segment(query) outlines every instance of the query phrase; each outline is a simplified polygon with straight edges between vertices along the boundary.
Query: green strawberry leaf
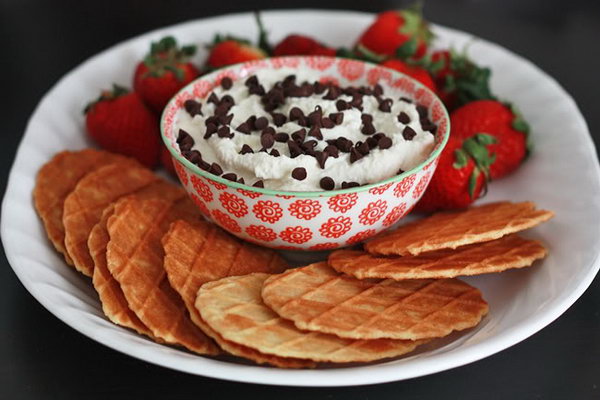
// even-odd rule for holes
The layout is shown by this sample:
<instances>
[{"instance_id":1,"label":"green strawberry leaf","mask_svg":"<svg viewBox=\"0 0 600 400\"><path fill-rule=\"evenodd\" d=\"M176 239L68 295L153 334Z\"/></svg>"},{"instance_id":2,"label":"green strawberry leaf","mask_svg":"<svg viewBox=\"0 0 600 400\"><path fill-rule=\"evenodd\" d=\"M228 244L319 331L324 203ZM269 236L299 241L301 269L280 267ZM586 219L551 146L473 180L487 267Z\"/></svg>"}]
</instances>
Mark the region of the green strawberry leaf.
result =
<instances>
[{"instance_id":1,"label":"green strawberry leaf","mask_svg":"<svg viewBox=\"0 0 600 400\"><path fill-rule=\"evenodd\" d=\"M466 166L469 158L465 151L461 149L456 149L454 153L455 157L455 161L452 166L456 169L460 169Z\"/></svg>"},{"instance_id":2,"label":"green strawberry leaf","mask_svg":"<svg viewBox=\"0 0 600 400\"><path fill-rule=\"evenodd\" d=\"M416 53L418 45L415 37L411 36L409 40L408 40L396 49L396 57L403 59L408 59Z\"/></svg>"},{"instance_id":3,"label":"green strawberry leaf","mask_svg":"<svg viewBox=\"0 0 600 400\"><path fill-rule=\"evenodd\" d=\"M480 173L479 169L475 168L471 174L469 178L469 184L468 188L471 199L474 199L476 186L477 186L477 181L479 177Z\"/></svg>"}]
</instances>

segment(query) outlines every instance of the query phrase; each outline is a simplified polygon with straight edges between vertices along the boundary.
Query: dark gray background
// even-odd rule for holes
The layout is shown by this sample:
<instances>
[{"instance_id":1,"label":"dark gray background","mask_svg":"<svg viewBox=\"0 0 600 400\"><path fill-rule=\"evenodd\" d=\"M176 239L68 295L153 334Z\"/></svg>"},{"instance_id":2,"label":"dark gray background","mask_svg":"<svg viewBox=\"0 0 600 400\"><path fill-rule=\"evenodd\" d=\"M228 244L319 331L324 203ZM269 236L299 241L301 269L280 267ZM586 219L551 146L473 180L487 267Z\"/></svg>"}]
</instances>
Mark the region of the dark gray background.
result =
<instances>
[{"instance_id":1,"label":"dark gray background","mask_svg":"<svg viewBox=\"0 0 600 400\"><path fill-rule=\"evenodd\" d=\"M365 399L600 399L600 282L597 278L577 303L555 322L534 336L511 348L479 362L430 376L402 382L363 387L318 389L274 387L233 383L184 374L148 364L113 351L81 335L54 317L32 298L19 282L2 254L0 258L0 399L206 398ZM28 118L41 97L60 77L85 59L115 43L155 28L191 19L254 9L314 7L352 9L375 12L396 7L404 3L388 1L254 1L250 5L231 2L131 0L109 1L4 1L0 2L0 68L2 131L0 135L0 165L5 172L0 177L0 183L4 188L11 163ZM459 1L427 0L425 10L429 20L463 30L498 43L530 59L555 78L573 95L587 120L597 145L600 138L600 105L598 72L600 68L600 2L572 1L464 0Z\"/></svg>"}]
</instances>

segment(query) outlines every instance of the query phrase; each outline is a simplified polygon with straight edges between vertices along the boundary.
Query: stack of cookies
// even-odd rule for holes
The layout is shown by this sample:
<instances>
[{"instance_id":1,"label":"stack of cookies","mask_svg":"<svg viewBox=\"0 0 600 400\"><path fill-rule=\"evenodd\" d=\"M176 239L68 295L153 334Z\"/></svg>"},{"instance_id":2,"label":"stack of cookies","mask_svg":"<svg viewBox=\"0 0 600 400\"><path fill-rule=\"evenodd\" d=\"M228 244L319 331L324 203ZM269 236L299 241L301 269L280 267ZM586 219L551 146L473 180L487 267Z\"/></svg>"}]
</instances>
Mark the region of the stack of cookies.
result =
<instances>
[{"instance_id":1,"label":"stack of cookies","mask_svg":"<svg viewBox=\"0 0 600 400\"><path fill-rule=\"evenodd\" d=\"M292 270L276 252L241 241L203 219L182 188L163 180L133 160L96 150L59 153L40 170L34 192L34 202L49 238L68 264L91 278L107 318L161 343L176 345L203 355L231 354L259 363L285 368L314 368L320 363L342 364L373 361L398 357L433 339L476 326L489 310L479 290L459 280L455 276L495 272L528 266L547 254L541 242L520 238L514 233L534 226L552 217L552 212L536 209L532 203L495 203L457 212L435 214L379 236L364 245L364 251L340 250L332 253L328 260Z\"/></svg>"}]
</instances>

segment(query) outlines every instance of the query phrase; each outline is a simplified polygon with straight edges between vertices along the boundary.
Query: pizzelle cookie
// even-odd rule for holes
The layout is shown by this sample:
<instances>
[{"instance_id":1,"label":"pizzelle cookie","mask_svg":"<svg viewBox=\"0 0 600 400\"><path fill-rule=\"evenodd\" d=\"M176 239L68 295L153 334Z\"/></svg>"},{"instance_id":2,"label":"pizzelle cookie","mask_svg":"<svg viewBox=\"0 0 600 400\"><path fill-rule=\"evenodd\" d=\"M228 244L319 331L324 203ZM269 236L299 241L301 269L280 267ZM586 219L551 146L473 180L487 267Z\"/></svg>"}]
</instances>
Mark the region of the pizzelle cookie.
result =
<instances>
[{"instance_id":1,"label":"pizzelle cookie","mask_svg":"<svg viewBox=\"0 0 600 400\"><path fill-rule=\"evenodd\" d=\"M88 173L110 163L125 160L125 157L104 151L91 149L86 149L78 151L64 151L57 154L38 171L36 183L33 193L34 205L43 223L47 236L57 250L64 255L66 262L71 266L73 262L67 253L64 242L65 238L65 229L63 223L63 206L66 198L74 189L79 181Z\"/></svg>"},{"instance_id":2,"label":"pizzelle cookie","mask_svg":"<svg viewBox=\"0 0 600 400\"><path fill-rule=\"evenodd\" d=\"M172 222L178 219L196 219L199 214L194 204L186 197L174 202L155 199L142 199L135 196L130 196L116 203L114 213L108 220L107 226L110 237L106 255L108 268L111 274L120 285L129 306L143 323L152 331L153 335L168 343L180 345L200 354L218 354L218 348L190 319L180 296L169 284L163 265L164 253L161 240Z\"/></svg>"},{"instance_id":3,"label":"pizzelle cookie","mask_svg":"<svg viewBox=\"0 0 600 400\"><path fill-rule=\"evenodd\" d=\"M300 329L322 332L353 339L370 339L387 338L413 340L446 336L453 331L474 327L488 311L488 305L483 299L479 290L457 279L444 279L436 280L426 279L397 281L389 280L360 280L339 274L325 263L321 262L273 276L266 280L262 292L263 301L282 317L291 320Z\"/></svg>"},{"instance_id":4,"label":"pizzelle cookie","mask_svg":"<svg viewBox=\"0 0 600 400\"><path fill-rule=\"evenodd\" d=\"M285 368L313 367L314 363L308 360L299 360L263 354L250 348L226 341L203 321L194 304L199 288L205 283L229 276L244 275L254 272L279 273L286 269L287 263L274 251L244 242L228 234L217 226L208 222L179 220L172 223L168 232L162 240L165 253L164 266L171 286L180 294L194 323L217 342L224 350L234 355L250 359L258 363L266 363Z\"/></svg>"},{"instance_id":5,"label":"pizzelle cookie","mask_svg":"<svg viewBox=\"0 0 600 400\"><path fill-rule=\"evenodd\" d=\"M385 339L371 340L361 340L345 339L332 335L316 332L307 332L297 329L292 322L282 318L264 304L260 295L263 284L271 275L263 273L254 273L250 275L231 277L207 283L200 288L195 305L208 325L226 340L243 346L250 347L264 354L312 360L319 362L346 363L351 362L368 362L402 355L411 351L418 345L426 341L396 340Z\"/></svg>"},{"instance_id":6,"label":"pizzelle cookie","mask_svg":"<svg viewBox=\"0 0 600 400\"><path fill-rule=\"evenodd\" d=\"M456 248L464 245L494 240L506 235L530 228L548 220L554 215L551 211L535 209L535 204L531 202L512 203L508 202L497 202L458 211L436 213L429 217L404 225L393 231L382 234L365 244L365 250L371 254L384 255L417 255L425 252L448 248Z\"/></svg>"},{"instance_id":7,"label":"pizzelle cookie","mask_svg":"<svg viewBox=\"0 0 600 400\"><path fill-rule=\"evenodd\" d=\"M441 278L452 278L458 276L474 275L504 271L508 269L528 267L536 260L546 256L547 250L539 241L524 239L514 234L492 241L463 246L456 249L443 249L425 253L414 256L410 255L399 257L379 257L361 251L341 250L331 253L328 260L329 265L338 272L347 274L360 279L374 278L399 280L410 279Z\"/></svg>"}]
</instances>

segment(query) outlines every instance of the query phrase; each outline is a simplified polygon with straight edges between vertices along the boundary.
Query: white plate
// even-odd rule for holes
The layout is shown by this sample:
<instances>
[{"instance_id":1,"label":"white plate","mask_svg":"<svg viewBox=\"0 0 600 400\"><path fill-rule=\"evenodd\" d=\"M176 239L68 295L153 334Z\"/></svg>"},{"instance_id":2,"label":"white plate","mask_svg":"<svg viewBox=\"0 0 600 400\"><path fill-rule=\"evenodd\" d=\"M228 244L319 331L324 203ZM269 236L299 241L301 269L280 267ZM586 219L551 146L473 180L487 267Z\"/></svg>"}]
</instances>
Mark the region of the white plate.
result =
<instances>
[{"instance_id":1,"label":"white plate","mask_svg":"<svg viewBox=\"0 0 600 400\"><path fill-rule=\"evenodd\" d=\"M557 217L527 234L544 241L550 248L550 256L533 268L467 279L482 290L490 306L490 313L477 328L431 344L417 353L395 361L365 366L319 370L285 370L213 360L150 342L142 337L112 324L103 315L97 297L89 281L64 264L47 240L32 204L31 195L37 170L58 151L89 146L84 134L82 107L113 82L129 85L134 65L145 53L151 40L156 40L166 34L173 34L183 43L208 42L217 31L252 37L257 34L251 14L237 14L185 23L152 32L120 44L88 60L61 79L42 100L30 120L12 168L2 208L1 234L7 257L15 272L28 291L54 315L83 334L116 350L159 365L203 376L254 383L311 386L334 386L368 384L412 378L466 364L498 352L526 338L550 323L567 309L588 287L599 268L600 236L600 177L597 157L585 122L572 98L550 77L528 61L496 45L448 28L435 27L439 46L453 45L459 48L470 42L469 52L478 62L493 67L493 91L518 105L532 126L535 152L517 173L493 184L485 201L503 199L535 201L542 207L555 211ZM372 16L364 13L313 11L264 12L263 17L274 41L289 33L290 28L327 40L329 44L350 46L361 30L371 22ZM199 54L198 62L206 55Z\"/></svg>"}]
</instances>

